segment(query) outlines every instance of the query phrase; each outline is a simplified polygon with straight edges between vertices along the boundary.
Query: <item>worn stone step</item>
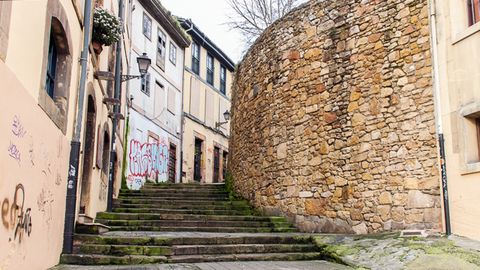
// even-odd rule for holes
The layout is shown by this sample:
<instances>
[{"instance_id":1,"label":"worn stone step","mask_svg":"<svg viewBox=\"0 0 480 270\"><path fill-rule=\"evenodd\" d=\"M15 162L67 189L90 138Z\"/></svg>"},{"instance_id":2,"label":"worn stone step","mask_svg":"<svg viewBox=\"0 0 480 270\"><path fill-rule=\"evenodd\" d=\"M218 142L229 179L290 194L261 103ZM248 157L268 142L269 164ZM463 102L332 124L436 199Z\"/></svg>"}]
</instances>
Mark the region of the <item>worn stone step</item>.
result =
<instances>
[{"instance_id":1,"label":"worn stone step","mask_svg":"<svg viewBox=\"0 0 480 270\"><path fill-rule=\"evenodd\" d=\"M219 254L211 255L194 255L174 256L168 260L172 263L189 263L210 262L233 261L284 261L307 260L311 260L322 259L323 257L322 253L316 252L309 252L307 253L272 253L250 254L233 254L217 255Z\"/></svg>"},{"instance_id":2,"label":"worn stone step","mask_svg":"<svg viewBox=\"0 0 480 270\"><path fill-rule=\"evenodd\" d=\"M216 200L200 199L196 200L192 199L185 199L173 198L169 199L150 197L128 198L119 197L119 198L114 200L121 203L140 204L163 205L222 205L243 205L248 206L247 202L241 201Z\"/></svg>"},{"instance_id":3,"label":"worn stone step","mask_svg":"<svg viewBox=\"0 0 480 270\"><path fill-rule=\"evenodd\" d=\"M184 190L225 190L225 185L221 184L212 185L210 184L172 184L168 185L162 184L156 184L158 185L147 183L142 188L142 190L153 189L163 190L167 189Z\"/></svg>"},{"instance_id":4,"label":"worn stone step","mask_svg":"<svg viewBox=\"0 0 480 270\"><path fill-rule=\"evenodd\" d=\"M177 194L169 193L171 194L164 193L166 194L156 193L121 193L118 197L125 198L137 198L141 197L152 198L163 198L171 200L180 199L197 199L195 200L202 199L209 199L224 200L228 201L229 199L227 195L221 194L193 194L195 193L187 194Z\"/></svg>"},{"instance_id":5,"label":"worn stone step","mask_svg":"<svg viewBox=\"0 0 480 270\"><path fill-rule=\"evenodd\" d=\"M171 252L175 255L196 255L219 254L236 254L259 253L286 253L309 252L319 252L318 248L312 244L295 245L289 244L237 244L233 245L191 245L173 246Z\"/></svg>"},{"instance_id":6,"label":"worn stone step","mask_svg":"<svg viewBox=\"0 0 480 270\"><path fill-rule=\"evenodd\" d=\"M92 254L63 254L61 257L61 264L87 265L130 265L147 264L164 263L168 262L167 257L165 256L147 256L139 255L117 256L104 255Z\"/></svg>"},{"instance_id":7,"label":"worn stone step","mask_svg":"<svg viewBox=\"0 0 480 270\"><path fill-rule=\"evenodd\" d=\"M186 214L207 215L251 215L252 210L224 210L192 209L175 209L153 208L114 208L112 212L119 213L141 213L146 214L144 213L151 214Z\"/></svg>"},{"instance_id":8,"label":"worn stone step","mask_svg":"<svg viewBox=\"0 0 480 270\"><path fill-rule=\"evenodd\" d=\"M143 213L118 213L102 212L98 213L96 218L102 220L178 220L201 221L254 221L261 222L284 223L288 221L283 217L256 216L248 215L241 216L239 215L204 215L182 214L165 214Z\"/></svg>"},{"instance_id":9,"label":"worn stone step","mask_svg":"<svg viewBox=\"0 0 480 270\"><path fill-rule=\"evenodd\" d=\"M106 245L127 245L150 246L167 246L190 245L230 245L253 244L287 244L291 245L296 244L313 244L311 236L270 235L250 235L246 236L242 235L234 235L222 236L222 235L207 237L177 237L153 236L120 236L98 235L76 234L74 240L75 245L91 244Z\"/></svg>"},{"instance_id":10,"label":"worn stone step","mask_svg":"<svg viewBox=\"0 0 480 270\"><path fill-rule=\"evenodd\" d=\"M119 199L127 199L136 200L140 199L144 200L161 201L223 201L227 202L229 201L227 197L209 196L202 197L196 196L176 196L172 195L166 196L154 196L142 194L131 194L129 195L123 195L119 196Z\"/></svg>"},{"instance_id":11,"label":"worn stone step","mask_svg":"<svg viewBox=\"0 0 480 270\"><path fill-rule=\"evenodd\" d=\"M284 227L288 227L290 224L286 222L273 222L269 221L265 222L261 221L242 221L220 220L116 220L100 219L96 219L96 222L101 223L110 227L117 226L131 226L129 227L148 226L171 227L175 226L188 227L271 227L275 226Z\"/></svg>"},{"instance_id":12,"label":"worn stone step","mask_svg":"<svg viewBox=\"0 0 480 270\"><path fill-rule=\"evenodd\" d=\"M150 189L132 190L128 190L122 189L124 190L120 190L120 194L162 194L181 195L185 194L189 195L193 194L200 195L226 195L227 197L228 193L224 190L195 190L187 189L183 190L175 189Z\"/></svg>"},{"instance_id":13,"label":"worn stone step","mask_svg":"<svg viewBox=\"0 0 480 270\"><path fill-rule=\"evenodd\" d=\"M296 232L297 230L292 227L228 227L202 227L198 226L194 227L176 226L114 226L110 226L110 231L147 231L170 232L183 232L181 231L190 232L209 232L232 233L259 233L282 232Z\"/></svg>"},{"instance_id":14,"label":"worn stone step","mask_svg":"<svg viewBox=\"0 0 480 270\"><path fill-rule=\"evenodd\" d=\"M176 210L174 209L193 210L237 210L241 211L250 209L249 205L242 205L220 204L168 204L164 204L158 203L160 204L138 203L127 203L114 200L114 207L129 208L156 208L163 207L161 208Z\"/></svg>"},{"instance_id":15,"label":"worn stone step","mask_svg":"<svg viewBox=\"0 0 480 270\"><path fill-rule=\"evenodd\" d=\"M172 255L172 247L164 246L155 246L133 245L116 245L94 244L87 244L83 243L78 245L74 245L74 253L79 254L95 254L104 255L121 256L132 255L155 256L161 256Z\"/></svg>"}]
</instances>

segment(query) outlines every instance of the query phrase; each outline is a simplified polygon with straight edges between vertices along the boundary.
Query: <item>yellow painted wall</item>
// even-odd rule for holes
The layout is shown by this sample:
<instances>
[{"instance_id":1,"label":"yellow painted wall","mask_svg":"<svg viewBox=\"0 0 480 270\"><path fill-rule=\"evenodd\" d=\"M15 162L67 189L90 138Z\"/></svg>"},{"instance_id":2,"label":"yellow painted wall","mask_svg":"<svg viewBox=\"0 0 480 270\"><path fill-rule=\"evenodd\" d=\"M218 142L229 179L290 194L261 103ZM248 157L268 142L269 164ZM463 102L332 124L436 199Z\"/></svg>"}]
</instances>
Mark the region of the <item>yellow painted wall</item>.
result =
<instances>
[{"instance_id":1,"label":"yellow painted wall","mask_svg":"<svg viewBox=\"0 0 480 270\"><path fill-rule=\"evenodd\" d=\"M480 156L477 152L477 146L475 142L475 132L469 129L469 120L464 114L468 111L477 111L480 118L480 67L477 62L480 57L480 23L468 27L468 20L466 3L454 0L436 1L439 58L438 62L441 97L441 113L445 137L447 170L452 230L454 234L460 235L480 240L480 198L479 194L480 188Z\"/></svg>"},{"instance_id":2,"label":"yellow painted wall","mask_svg":"<svg viewBox=\"0 0 480 270\"><path fill-rule=\"evenodd\" d=\"M182 179L183 182L193 182L195 135L204 139L204 153L202 163L202 170L204 174L203 181L209 183L213 181L214 160L213 155L214 146L219 146L221 149L221 156L223 151L228 152L228 138L214 131L216 122L224 122L222 102L226 108L230 109L232 74L227 68L227 82L226 97L219 92L220 84L220 63L218 59L214 59L214 85L213 87L206 82L206 64L207 50L201 46L200 67L200 75L191 73L192 61L191 46L185 50L185 66L183 100L184 102L184 112L188 115L193 115L200 123L196 122L187 116L184 121L183 142L183 171L185 175ZM227 123L219 128L225 135L229 136L231 126ZM212 114L206 106L213 103L213 118L212 122L207 116ZM195 89L191 84L196 80L199 84L198 93L191 93ZM194 108L192 111L192 107L198 106L198 113Z\"/></svg>"}]
</instances>

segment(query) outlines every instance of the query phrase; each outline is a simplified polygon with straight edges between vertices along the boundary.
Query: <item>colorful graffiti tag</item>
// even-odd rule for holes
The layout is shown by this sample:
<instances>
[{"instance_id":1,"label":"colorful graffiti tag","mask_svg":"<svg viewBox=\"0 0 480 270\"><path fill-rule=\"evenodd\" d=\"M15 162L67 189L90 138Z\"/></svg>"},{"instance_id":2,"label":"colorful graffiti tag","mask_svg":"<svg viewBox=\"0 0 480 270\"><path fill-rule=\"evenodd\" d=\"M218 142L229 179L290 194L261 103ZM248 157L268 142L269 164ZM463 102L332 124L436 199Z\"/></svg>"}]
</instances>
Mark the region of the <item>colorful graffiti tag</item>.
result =
<instances>
[{"instance_id":1,"label":"colorful graffiti tag","mask_svg":"<svg viewBox=\"0 0 480 270\"><path fill-rule=\"evenodd\" d=\"M129 147L129 173L127 177L127 184L130 189L139 189L145 183L146 179L158 182L163 182L167 180L168 166L168 157L169 153L167 144L164 142L146 143L142 143L134 139L131 139Z\"/></svg>"}]
</instances>

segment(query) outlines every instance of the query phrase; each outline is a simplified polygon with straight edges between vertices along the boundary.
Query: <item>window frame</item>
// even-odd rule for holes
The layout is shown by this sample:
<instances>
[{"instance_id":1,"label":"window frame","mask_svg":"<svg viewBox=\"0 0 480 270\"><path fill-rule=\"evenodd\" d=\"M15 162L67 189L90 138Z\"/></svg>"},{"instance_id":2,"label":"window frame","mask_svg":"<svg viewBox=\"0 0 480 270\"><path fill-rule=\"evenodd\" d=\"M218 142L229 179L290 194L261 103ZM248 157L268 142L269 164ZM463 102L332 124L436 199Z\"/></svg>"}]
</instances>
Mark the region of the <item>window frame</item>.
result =
<instances>
[{"instance_id":1,"label":"window frame","mask_svg":"<svg viewBox=\"0 0 480 270\"><path fill-rule=\"evenodd\" d=\"M226 95L226 80L227 82L226 73L226 67L223 65L221 65L220 68L220 87L219 89L222 94Z\"/></svg>"},{"instance_id":2,"label":"window frame","mask_svg":"<svg viewBox=\"0 0 480 270\"><path fill-rule=\"evenodd\" d=\"M192 61L191 65L193 73L200 75L200 47L198 43L194 42L192 42Z\"/></svg>"},{"instance_id":3,"label":"window frame","mask_svg":"<svg viewBox=\"0 0 480 270\"><path fill-rule=\"evenodd\" d=\"M143 35L146 37L151 41L152 31L152 20L149 15L145 12L143 12L142 30ZM146 25L148 28L149 29L146 29ZM146 24L148 21L148 26Z\"/></svg>"},{"instance_id":4,"label":"window frame","mask_svg":"<svg viewBox=\"0 0 480 270\"><path fill-rule=\"evenodd\" d=\"M214 57L209 53L207 54L206 63L206 82L212 86L214 86L214 80L215 64Z\"/></svg>"},{"instance_id":5,"label":"window frame","mask_svg":"<svg viewBox=\"0 0 480 270\"><path fill-rule=\"evenodd\" d=\"M55 94L56 73L58 58L58 51L56 42L52 32L50 34L50 38L48 52L47 60L46 79L45 90L49 96L53 99Z\"/></svg>"},{"instance_id":6,"label":"window frame","mask_svg":"<svg viewBox=\"0 0 480 270\"><path fill-rule=\"evenodd\" d=\"M157 39L156 58L156 64L163 70L165 70L166 47L167 41L167 37L165 33L159 28L157 28Z\"/></svg>"},{"instance_id":7,"label":"window frame","mask_svg":"<svg viewBox=\"0 0 480 270\"><path fill-rule=\"evenodd\" d=\"M177 48L173 43L171 40L170 42L169 55L169 59L172 64L176 66L177 54Z\"/></svg>"},{"instance_id":8,"label":"window frame","mask_svg":"<svg viewBox=\"0 0 480 270\"><path fill-rule=\"evenodd\" d=\"M141 84L140 91L145 94L145 95L150 96L150 89L151 75L150 73L146 73L141 79Z\"/></svg>"},{"instance_id":9,"label":"window frame","mask_svg":"<svg viewBox=\"0 0 480 270\"><path fill-rule=\"evenodd\" d=\"M468 25L469 27L474 25L479 22L480 22L480 0L467 0L467 7L468 21Z\"/></svg>"}]
</instances>

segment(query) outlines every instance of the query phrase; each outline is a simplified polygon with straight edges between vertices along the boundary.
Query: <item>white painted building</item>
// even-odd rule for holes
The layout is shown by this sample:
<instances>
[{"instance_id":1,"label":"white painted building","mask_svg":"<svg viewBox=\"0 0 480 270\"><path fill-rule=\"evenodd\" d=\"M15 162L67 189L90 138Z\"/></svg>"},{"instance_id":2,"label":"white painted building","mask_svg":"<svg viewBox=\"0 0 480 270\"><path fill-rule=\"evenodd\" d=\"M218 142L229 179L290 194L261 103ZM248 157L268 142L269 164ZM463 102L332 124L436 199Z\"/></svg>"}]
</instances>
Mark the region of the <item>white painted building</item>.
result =
<instances>
[{"instance_id":1,"label":"white painted building","mask_svg":"<svg viewBox=\"0 0 480 270\"><path fill-rule=\"evenodd\" d=\"M181 175L181 165L182 103L182 97L185 48L189 46L190 40L172 16L155 0L133 0L131 4L131 21L127 30L131 32L131 49L129 67L130 75L138 74L137 57L145 53L153 61L145 78L129 81L128 96L132 99L129 108L129 129L127 137L127 147L126 156L127 166L125 172L128 188L133 189L139 189L147 179L156 182L179 182Z\"/></svg>"}]
</instances>

